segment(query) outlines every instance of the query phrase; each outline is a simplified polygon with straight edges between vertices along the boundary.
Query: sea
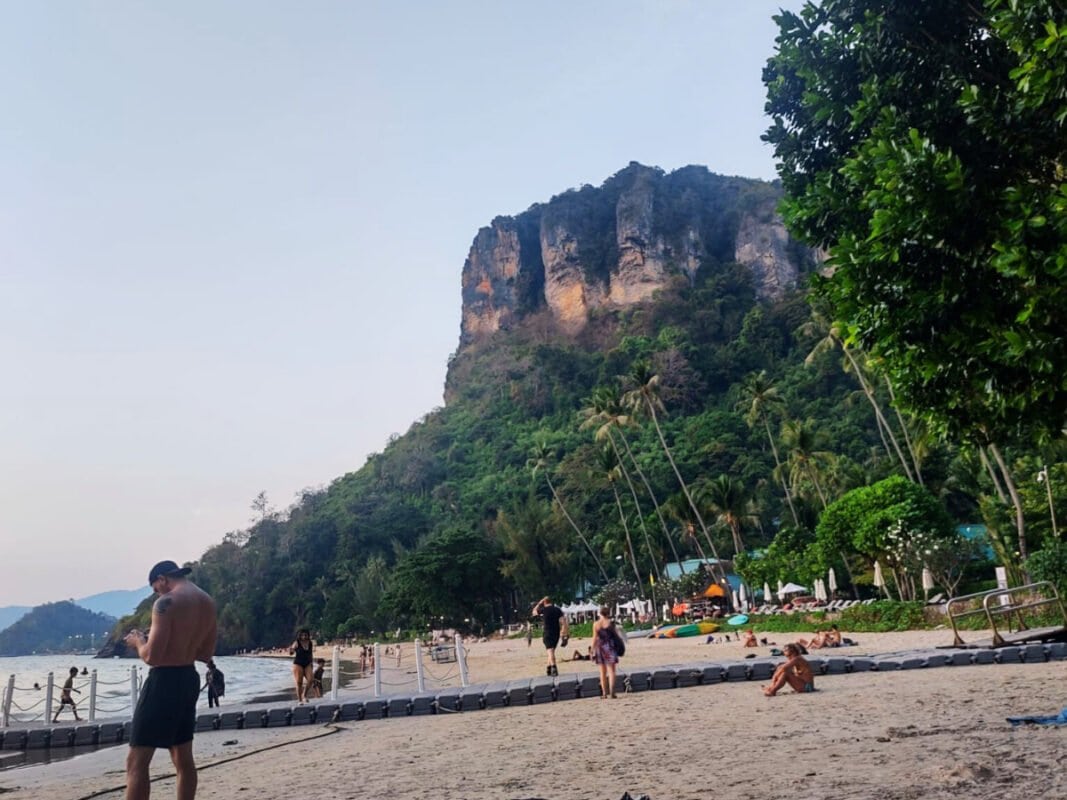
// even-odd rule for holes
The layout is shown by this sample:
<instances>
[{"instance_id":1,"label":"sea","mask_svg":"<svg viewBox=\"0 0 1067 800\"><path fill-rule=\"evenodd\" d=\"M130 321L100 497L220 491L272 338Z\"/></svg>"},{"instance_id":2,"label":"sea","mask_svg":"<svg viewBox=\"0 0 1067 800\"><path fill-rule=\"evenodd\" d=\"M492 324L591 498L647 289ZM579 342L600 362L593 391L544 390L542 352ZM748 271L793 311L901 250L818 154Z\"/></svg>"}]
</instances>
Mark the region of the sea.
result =
<instances>
[{"instance_id":1,"label":"sea","mask_svg":"<svg viewBox=\"0 0 1067 800\"><path fill-rule=\"evenodd\" d=\"M90 672L97 672L96 720L131 717L130 700L131 667L138 671L139 682L144 682L149 668L136 659L97 659L89 655L36 655L19 657L0 657L0 696L5 691L11 675L15 675L15 687L9 725L14 726L21 722L42 722L48 674L52 672L54 684L54 703L58 701L61 686L68 676L71 666L79 670L73 686L81 692L74 695L80 717L87 718L89 707ZM267 696L286 692L292 689L291 665L288 659L236 656L215 657L216 666L225 674L225 705L236 705ZM60 715L60 722L73 722L73 714L66 707ZM208 708L207 692L203 691L198 707ZM202 678L206 667L198 663Z\"/></svg>"}]
</instances>

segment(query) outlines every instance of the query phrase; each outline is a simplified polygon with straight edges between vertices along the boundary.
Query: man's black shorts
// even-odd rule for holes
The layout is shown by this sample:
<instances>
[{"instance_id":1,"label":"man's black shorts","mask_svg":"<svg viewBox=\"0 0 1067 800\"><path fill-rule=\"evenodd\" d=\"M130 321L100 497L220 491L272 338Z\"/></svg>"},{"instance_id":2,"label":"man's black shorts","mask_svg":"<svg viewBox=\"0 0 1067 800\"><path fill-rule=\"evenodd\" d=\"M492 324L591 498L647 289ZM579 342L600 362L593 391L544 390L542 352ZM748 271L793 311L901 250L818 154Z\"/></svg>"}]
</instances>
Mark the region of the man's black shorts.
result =
<instances>
[{"instance_id":1,"label":"man's black shorts","mask_svg":"<svg viewBox=\"0 0 1067 800\"><path fill-rule=\"evenodd\" d=\"M560 635L558 631L553 634L545 634L542 640L546 649L555 649L559 643Z\"/></svg>"},{"instance_id":2,"label":"man's black shorts","mask_svg":"<svg viewBox=\"0 0 1067 800\"><path fill-rule=\"evenodd\" d=\"M200 689L199 675L194 665L175 667L152 667L141 690L131 727L130 746L142 746L158 748L168 748L191 741L195 727L197 702Z\"/></svg>"}]
</instances>

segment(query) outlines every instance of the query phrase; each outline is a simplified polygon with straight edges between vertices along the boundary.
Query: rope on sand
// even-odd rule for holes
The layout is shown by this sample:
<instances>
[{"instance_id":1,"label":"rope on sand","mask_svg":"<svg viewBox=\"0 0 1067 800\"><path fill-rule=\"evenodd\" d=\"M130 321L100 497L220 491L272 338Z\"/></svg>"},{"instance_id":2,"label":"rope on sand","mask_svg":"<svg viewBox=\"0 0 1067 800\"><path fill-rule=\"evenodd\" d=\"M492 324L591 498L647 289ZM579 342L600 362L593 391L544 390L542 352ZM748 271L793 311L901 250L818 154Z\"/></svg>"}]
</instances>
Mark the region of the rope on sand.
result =
<instances>
[{"instance_id":1,"label":"rope on sand","mask_svg":"<svg viewBox=\"0 0 1067 800\"><path fill-rule=\"evenodd\" d=\"M335 726L331 723L325 726L326 731L310 736L278 743L251 750L237 755L205 764L196 768L198 773L208 769L243 759L261 753L296 744L301 744L335 734L348 729ZM100 790L76 799L78 800L89 800L125 790L127 784ZM176 777L176 773L172 772L157 776L150 779L151 784Z\"/></svg>"}]
</instances>

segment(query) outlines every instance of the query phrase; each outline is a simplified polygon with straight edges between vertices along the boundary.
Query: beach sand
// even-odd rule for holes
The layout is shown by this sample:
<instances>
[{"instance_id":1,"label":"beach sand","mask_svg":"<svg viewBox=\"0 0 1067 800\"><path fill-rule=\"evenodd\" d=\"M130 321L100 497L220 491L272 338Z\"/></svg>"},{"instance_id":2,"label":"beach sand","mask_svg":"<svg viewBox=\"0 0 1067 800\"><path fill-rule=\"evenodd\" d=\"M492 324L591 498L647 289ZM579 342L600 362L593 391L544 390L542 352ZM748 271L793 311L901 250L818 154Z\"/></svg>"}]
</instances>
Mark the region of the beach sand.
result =
<instances>
[{"instance_id":1,"label":"beach sand","mask_svg":"<svg viewBox=\"0 0 1067 800\"><path fill-rule=\"evenodd\" d=\"M461 798L472 800L618 800L624 791L658 800L813 798L855 799L1067 797L1062 760L1067 748L1067 728L1008 726L1006 716L1056 713L1067 704L1067 661L1037 664L976 666L818 677L816 694L763 697L758 681L629 694L614 700L584 699L522 707L349 723L333 726L218 732L198 735L193 746L201 768L199 798L291 798L295 792L329 798ZM0 787L9 797L75 800L122 783L123 746L53 764L0 773ZM469 662L472 683L544 674L541 643L510 640L471 644ZM736 645L704 645L702 640L631 640L623 667L725 660L748 653ZM891 652L950 644L950 631L855 635L861 646L846 649L848 655ZM174 797L174 780L167 778L153 785L153 797ZM170 774L167 755L161 752L153 763L153 775ZM561 663L559 672L589 672L589 663ZM566 650L584 649L589 641L574 640ZM410 645L401 671L413 667ZM774 633L778 646L796 637Z\"/></svg>"}]
</instances>

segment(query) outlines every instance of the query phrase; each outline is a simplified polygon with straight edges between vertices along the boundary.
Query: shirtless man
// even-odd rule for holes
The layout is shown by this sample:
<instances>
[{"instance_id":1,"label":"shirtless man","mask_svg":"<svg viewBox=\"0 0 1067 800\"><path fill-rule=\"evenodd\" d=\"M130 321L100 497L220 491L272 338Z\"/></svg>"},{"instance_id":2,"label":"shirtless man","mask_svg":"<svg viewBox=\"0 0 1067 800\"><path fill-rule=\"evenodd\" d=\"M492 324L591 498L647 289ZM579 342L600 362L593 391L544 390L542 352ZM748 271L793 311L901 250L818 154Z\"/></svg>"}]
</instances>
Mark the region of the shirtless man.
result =
<instances>
[{"instance_id":1,"label":"shirtless man","mask_svg":"<svg viewBox=\"0 0 1067 800\"><path fill-rule=\"evenodd\" d=\"M772 685L763 689L765 696L773 696L787 684L797 693L807 693L815 691L813 672L809 663L801 656L799 648L794 644L786 644L783 649L787 661L779 666L772 677Z\"/></svg>"},{"instance_id":2,"label":"shirtless man","mask_svg":"<svg viewBox=\"0 0 1067 800\"><path fill-rule=\"evenodd\" d=\"M211 597L186 578L190 568L180 568L174 561L162 561L154 566L149 573L149 585L159 597L153 606L151 627L148 635L136 629L127 634L125 641L151 669L139 696L130 734L130 748L127 759L126 800L148 800L150 793L149 765L157 747L168 749L177 774L177 800L194 800L197 786L197 774L192 752L192 742L200 684L195 661L208 662L214 655L217 633L215 604Z\"/></svg>"}]
</instances>

